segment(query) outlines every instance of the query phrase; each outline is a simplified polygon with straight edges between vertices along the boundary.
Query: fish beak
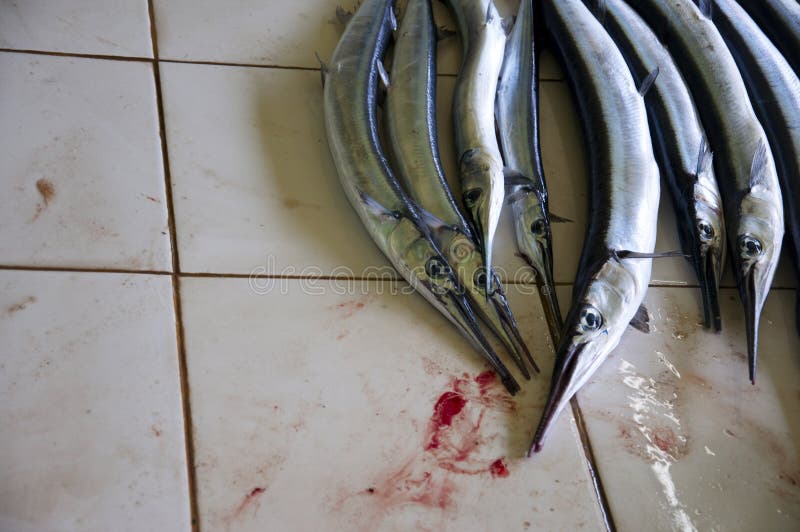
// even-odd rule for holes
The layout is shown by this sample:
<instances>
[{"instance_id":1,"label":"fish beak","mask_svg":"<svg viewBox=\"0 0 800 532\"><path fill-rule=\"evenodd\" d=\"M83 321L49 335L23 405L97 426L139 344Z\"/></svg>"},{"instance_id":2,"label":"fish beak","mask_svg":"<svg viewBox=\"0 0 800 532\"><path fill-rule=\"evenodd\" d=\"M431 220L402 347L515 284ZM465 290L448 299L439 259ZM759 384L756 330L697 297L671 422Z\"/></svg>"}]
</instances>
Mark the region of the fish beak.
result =
<instances>
[{"instance_id":1,"label":"fish beak","mask_svg":"<svg viewBox=\"0 0 800 532\"><path fill-rule=\"evenodd\" d=\"M490 300L495 310L495 314L507 336L514 340L513 345L514 349L515 361L526 379L531 378L523 360L527 360L537 375L540 371L520 333L516 321L505 296L499 288L490 296Z\"/></svg>"},{"instance_id":2,"label":"fish beak","mask_svg":"<svg viewBox=\"0 0 800 532\"><path fill-rule=\"evenodd\" d=\"M758 330L759 326L761 308L764 294L756 282L756 267L754 264L744 275L740 284L740 293L745 310L748 353L749 376L752 384L755 384L757 359Z\"/></svg>"},{"instance_id":3,"label":"fish beak","mask_svg":"<svg viewBox=\"0 0 800 532\"><path fill-rule=\"evenodd\" d=\"M452 290L448 292L446 304L449 308L449 313L454 319L461 330L481 352L486 360L498 375L504 385L512 396L521 389L519 385L503 362L499 358L481 330L476 319L475 315L464 294Z\"/></svg>"},{"instance_id":4,"label":"fish beak","mask_svg":"<svg viewBox=\"0 0 800 532\"><path fill-rule=\"evenodd\" d=\"M588 343L577 343L571 340L567 343L562 341L557 359L556 368L552 377L549 395L527 456L541 451L546 437L553 423L563 409L568 403L572 396L568 393L577 366L577 362ZM564 360L565 364L560 364L557 360Z\"/></svg>"},{"instance_id":5,"label":"fish beak","mask_svg":"<svg viewBox=\"0 0 800 532\"><path fill-rule=\"evenodd\" d=\"M487 271L485 288L487 295L492 293L492 283L493 275L489 274L492 270L492 259L494 231L490 222L490 211L485 204L485 199L469 208L469 221L479 248L481 250L483 262Z\"/></svg>"},{"instance_id":6,"label":"fish beak","mask_svg":"<svg viewBox=\"0 0 800 532\"><path fill-rule=\"evenodd\" d=\"M546 245L542 242L537 240L534 244L538 252L535 257L529 257L527 253L522 255L531 268L536 272L536 279L540 290L544 297L544 308L545 316L549 326L552 338L557 342L561 335L563 328L563 320L558 301L553 276L553 259L550 246Z\"/></svg>"},{"instance_id":7,"label":"fish beak","mask_svg":"<svg viewBox=\"0 0 800 532\"><path fill-rule=\"evenodd\" d=\"M704 324L706 328L712 328L717 332L721 331L721 316L719 296L720 261L715 249L708 247L698 252L698 260L697 269L703 302L704 314Z\"/></svg>"}]
</instances>

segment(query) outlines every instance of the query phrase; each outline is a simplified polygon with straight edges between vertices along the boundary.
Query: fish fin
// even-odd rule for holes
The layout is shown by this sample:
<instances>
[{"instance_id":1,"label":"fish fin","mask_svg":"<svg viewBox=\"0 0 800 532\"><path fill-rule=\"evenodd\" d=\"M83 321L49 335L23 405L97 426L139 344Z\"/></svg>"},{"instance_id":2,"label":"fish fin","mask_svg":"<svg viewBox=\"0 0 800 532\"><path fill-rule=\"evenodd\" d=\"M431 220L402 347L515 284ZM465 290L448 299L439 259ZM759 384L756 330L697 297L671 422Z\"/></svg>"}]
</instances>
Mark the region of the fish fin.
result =
<instances>
[{"instance_id":1,"label":"fish fin","mask_svg":"<svg viewBox=\"0 0 800 532\"><path fill-rule=\"evenodd\" d=\"M698 156L696 171L696 177L707 171L710 167L713 159L713 155L706 139L704 135L701 141Z\"/></svg>"},{"instance_id":2,"label":"fish fin","mask_svg":"<svg viewBox=\"0 0 800 532\"><path fill-rule=\"evenodd\" d=\"M533 192L531 188L527 187L518 187L513 189L506 188L506 195L507 193L505 204L508 205L515 203Z\"/></svg>"},{"instance_id":3,"label":"fish fin","mask_svg":"<svg viewBox=\"0 0 800 532\"><path fill-rule=\"evenodd\" d=\"M460 232L457 226L447 223L437 216L418 205L416 206L422 220L426 226L433 230L448 229Z\"/></svg>"},{"instance_id":4,"label":"fish fin","mask_svg":"<svg viewBox=\"0 0 800 532\"><path fill-rule=\"evenodd\" d=\"M342 7L337 5L335 10L336 18L341 25L345 26L349 23L353 16L353 12L347 10Z\"/></svg>"},{"instance_id":5,"label":"fish fin","mask_svg":"<svg viewBox=\"0 0 800 532\"><path fill-rule=\"evenodd\" d=\"M551 223L574 223L574 220L564 217L560 216L556 214L551 211L548 211L548 216Z\"/></svg>"},{"instance_id":6,"label":"fish fin","mask_svg":"<svg viewBox=\"0 0 800 532\"><path fill-rule=\"evenodd\" d=\"M485 16L485 20L484 24L487 25L491 23L494 18L494 4L492 0L490 0L487 6L487 10Z\"/></svg>"},{"instance_id":7,"label":"fish fin","mask_svg":"<svg viewBox=\"0 0 800 532\"><path fill-rule=\"evenodd\" d=\"M596 0L594 7L595 16L600 23L604 25L607 10L606 1L604 0Z\"/></svg>"},{"instance_id":8,"label":"fish fin","mask_svg":"<svg viewBox=\"0 0 800 532\"><path fill-rule=\"evenodd\" d=\"M359 197L366 208L376 217L389 217L397 219L401 218L402 214L398 212L389 210L377 200L362 190L358 190Z\"/></svg>"},{"instance_id":9,"label":"fish fin","mask_svg":"<svg viewBox=\"0 0 800 532\"><path fill-rule=\"evenodd\" d=\"M325 62L321 58L319 54L315 51L314 53L320 65L320 69L321 81L323 88L325 85L326 80L329 70L329 69Z\"/></svg>"},{"instance_id":10,"label":"fish fin","mask_svg":"<svg viewBox=\"0 0 800 532\"><path fill-rule=\"evenodd\" d=\"M383 64L381 60L376 60L376 64L383 88L388 90L390 84L390 80L388 72Z\"/></svg>"},{"instance_id":11,"label":"fish fin","mask_svg":"<svg viewBox=\"0 0 800 532\"><path fill-rule=\"evenodd\" d=\"M705 18L711 19L713 12L713 0L699 0L698 5L700 11Z\"/></svg>"},{"instance_id":12,"label":"fish fin","mask_svg":"<svg viewBox=\"0 0 800 532\"><path fill-rule=\"evenodd\" d=\"M512 14L511 16L505 17L501 20L501 25L506 35L510 35L510 34L513 29L515 22L515 18Z\"/></svg>"},{"instance_id":13,"label":"fish fin","mask_svg":"<svg viewBox=\"0 0 800 532\"><path fill-rule=\"evenodd\" d=\"M647 309L643 303L638 309L636 313L630 323L632 327L644 333L651 333L650 324L650 315Z\"/></svg>"},{"instance_id":14,"label":"fish fin","mask_svg":"<svg viewBox=\"0 0 800 532\"><path fill-rule=\"evenodd\" d=\"M764 180L769 159L768 158L768 148L764 140L760 140L753 157L750 173L750 180L749 184L752 189Z\"/></svg>"},{"instance_id":15,"label":"fish fin","mask_svg":"<svg viewBox=\"0 0 800 532\"><path fill-rule=\"evenodd\" d=\"M657 66L646 76L640 85L638 91L641 96L644 97L650 89L656 80L661 69Z\"/></svg>"},{"instance_id":16,"label":"fish fin","mask_svg":"<svg viewBox=\"0 0 800 532\"><path fill-rule=\"evenodd\" d=\"M649 253L645 253L628 250L615 250L611 253L618 259L653 259L664 258L681 257L688 258L691 256L679 251L657 252Z\"/></svg>"},{"instance_id":17,"label":"fish fin","mask_svg":"<svg viewBox=\"0 0 800 532\"><path fill-rule=\"evenodd\" d=\"M503 170L506 187L522 186L533 187L533 180L529 177L516 170L506 167Z\"/></svg>"},{"instance_id":18,"label":"fish fin","mask_svg":"<svg viewBox=\"0 0 800 532\"><path fill-rule=\"evenodd\" d=\"M457 32L449 29L445 26L437 26L436 31L437 41L441 41L449 39L454 37L457 33Z\"/></svg>"},{"instance_id":19,"label":"fish fin","mask_svg":"<svg viewBox=\"0 0 800 532\"><path fill-rule=\"evenodd\" d=\"M392 31L393 33L397 31L398 27L398 23L396 14L393 7L389 6L389 21L391 25Z\"/></svg>"}]
</instances>

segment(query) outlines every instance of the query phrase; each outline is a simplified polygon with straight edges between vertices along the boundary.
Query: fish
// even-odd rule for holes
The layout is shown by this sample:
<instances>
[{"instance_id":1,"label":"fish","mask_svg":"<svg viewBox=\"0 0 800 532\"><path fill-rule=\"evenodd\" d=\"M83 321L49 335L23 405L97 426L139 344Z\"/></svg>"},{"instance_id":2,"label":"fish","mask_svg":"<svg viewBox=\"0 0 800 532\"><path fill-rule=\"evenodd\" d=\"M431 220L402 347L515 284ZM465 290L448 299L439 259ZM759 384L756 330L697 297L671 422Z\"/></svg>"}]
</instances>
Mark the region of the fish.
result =
<instances>
[{"instance_id":1,"label":"fish","mask_svg":"<svg viewBox=\"0 0 800 532\"><path fill-rule=\"evenodd\" d=\"M452 107L455 135L455 146L459 164L459 179L464 207L481 251L487 271L492 271L492 258L494 237L500 218L505 196L504 181L504 167L496 136L493 110L498 78L503 60L506 36L502 20L492 0L446 0L455 15L464 52L461 68L456 83ZM491 292L492 275L486 275L487 292Z\"/></svg>"},{"instance_id":2,"label":"fish","mask_svg":"<svg viewBox=\"0 0 800 532\"><path fill-rule=\"evenodd\" d=\"M728 45L745 81L758 118L764 128L774 155L784 201L784 216L793 244L795 270L800 272L800 80L784 56L740 5L730 0L716 0L712 15L713 20ZM796 326L800 333L800 314L796 314Z\"/></svg>"},{"instance_id":3,"label":"fish","mask_svg":"<svg viewBox=\"0 0 800 532\"><path fill-rule=\"evenodd\" d=\"M404 279L446 317L468 338L498 375L508 391L513 394L519 390L519 384L496 354L479 328L475 316L453 271L431 238L430 231L418 210L402 189L392 169L379 139L377 108L379 80L386 77L383 61L391 35L397 26L393 0L365 0L350 20L334 52L329 65L322 64L324 115L329 149L346 196L375 243Z\"/></svg>"},{"instance_id":4,"label":"fish","mask_svg":"<svg viewBox=\"0 0 800 532\"><path fill-rule=\"evenodd\" d=\"M800 76L800 4L795 0L737 0L741 7L745 8L749 14L779 50L798 76Z\"/></svg>"},{"instance_id":5,"label":"fish","mask_svg":"<svg viewBox=\"0 0 800 532\"><path fill-rule=\"evenodd\" d=\"M637 84L641 85L652 72L658 73L644 96L657 161L668 185L676 218L682 250L692 263L700 285L703 303L705 327L720 331L722 326L719 297L719 288L726 250L726 238L721 195L712 164L713 156L694 102L688 87L672 57L651 29L637 13L622 0L585 0L586 4L595 8L596 15L617 45L625 58Z\"/></svg>"},{"instance_id":6,"label":"fish","mask_svg":"<svg viewBox=\"0 0 800 532\"><path fill-rule=\"evenodd\" d=\"M756 115L737 65L726 44L710 17L711 2L704 0L699 7L690 0L641 0L630 5L657 31L683 73L697 106L714 154L714 167L722 195L726 227L734 272L745 313L747 341L749 379L754 385L756 377L758 336L760 315L771 285L780 255L784 229L782 199L775 163L766 134Z\"/></svg>"},{"instance_id":7,"label":"fish","mask_svg":"<svg viewBox=\"0 0 800 532\"><path fill-rule=\"evenodd\" d=\"M534 272L544 298L545 311L553 338L557 338L561 332L563 321L555 289L553 271L553 250L548 199L539 139L538 108L537 51L534 46L534 23L533 0L521 0L513 28L508 38L495 101L495 115L502 154L507 173L514 172L506 180L507 202L512 209L517 246L520 254Z\"/></svg>"},{"instance_id":8,"label":"fish","mask_svg":"<svg viewBox=\"0 0 800 532\"><path fill-rule=\"evenodd\" d=\"M591 192L589 223L573 291L572 305L565 319L565 328L558 345L549 394L529 452L539 452L552 425L572 397L587 381L618 344L629 323L645 322L646 312L642 305L649 283L656 240L658 206L660 197L660 177L653 150L644 101L621 54L606 31L581 0L545 0L543 5L546 24L565 69L580 115L589 155Z\"/></svg>"},{"instance_id":9,"label":"fish","mask_svg":"<svg viewBox=\"0 0 800 532\"><path fill-rule=\"evenodd\" d=\"M436 51L437 37L430 0L409 0L399 27L395 41L389 87L385 99L385 123L399 179L412 199L424 214L433 219L433 237L464 288L469 302L496 335L501 339L525 378L530 378L526 360L537 373L538 368L518 329L517 323L498 279L493 282L491 292L487 294L485 278L487 271L471 230L452 195L441 164L436 127Z\"/></svg>"}]
</instances>

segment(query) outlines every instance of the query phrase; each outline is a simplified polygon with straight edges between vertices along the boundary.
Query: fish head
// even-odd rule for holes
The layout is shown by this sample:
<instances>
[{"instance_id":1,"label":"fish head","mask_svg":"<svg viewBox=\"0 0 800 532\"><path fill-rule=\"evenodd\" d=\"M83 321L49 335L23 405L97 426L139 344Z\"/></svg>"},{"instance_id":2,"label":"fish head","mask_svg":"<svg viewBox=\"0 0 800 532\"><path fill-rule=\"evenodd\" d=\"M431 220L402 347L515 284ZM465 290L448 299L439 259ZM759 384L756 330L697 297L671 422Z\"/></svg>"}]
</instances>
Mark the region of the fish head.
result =
<instances>
[{"instance_id":1,"label":"fish head","mask_svg":"<svg viewBox=\"0 0 800 532\"><path fill-rule=\"evenodd\" d=\"M755 190L745 194L739 204L739 217L727 225L735 237L731 244L736 247L732 250L733 262L740 294L745 310L749 368L751 381L755 380L759 318L776 270L779 258L784 231L783 212L780 198L776 200Z\"/></svg>"},{"instance_id":2,"label":"fish head","mask_svg":"<svg viewBox=\"0 0 800 532\"><path fill-rule=\"evenodd\" d=\"M690 211L693 224L693 253L704 305L705 321L706 327L714 327L718 332L721 328L721 319L719 297L719 286L723 270L726 247L726 235L721 198L715 184L707 185L708 180L700 176L694 187Z\"/></svg>"},{"instance_id":3,"label":"fish head","mask_svg":"<svg viewBox=\"0 0 800 532\"><path fill-rule=\"evenodd\" d=\"M624 263L633 261L620 261L613 258L601 263L575 295L572 307L568 313L563 333L557 349L556 358L549 396L533 441L532 450L538 453L552 424L576 392L591 376L618 344L628 324L638 309L642 293L646 286L642 286Z\"/></svg>"},{"instance_id":4,"label":"fish head","mask_svg":"<svg viewBox=\"0 0 800 532\"><path fill-rule=\"evenodd\" d=\"M491 270L491 259L494 234L498 225L505 195L503 169L501 163L494 157L482 149L471 149L464 153L460 162L460 174L462 189L462 199L478 244L482 251L486 267ZM491 282L491 277L486 279Z\"/></svg>"}]
</instances>

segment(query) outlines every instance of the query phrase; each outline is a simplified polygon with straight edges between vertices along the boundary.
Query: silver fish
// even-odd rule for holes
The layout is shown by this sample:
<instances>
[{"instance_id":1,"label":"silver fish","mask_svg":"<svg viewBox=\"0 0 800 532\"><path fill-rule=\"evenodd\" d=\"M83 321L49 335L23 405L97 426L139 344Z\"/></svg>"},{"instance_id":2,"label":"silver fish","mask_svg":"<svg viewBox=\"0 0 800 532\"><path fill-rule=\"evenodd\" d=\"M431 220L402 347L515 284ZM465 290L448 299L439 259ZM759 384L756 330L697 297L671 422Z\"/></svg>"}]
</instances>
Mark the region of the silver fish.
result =
<instances>
[{"instance_id":1,"label":"silver fish","mask_svg":"<svg viewBox=\"0 0 800 532\"><path fill-rule=\"evenodd\" d=\"M485 265L491 272L494 235L499 221L505 195L503 163L496 138L493 105L499 73L502 65L506 37L501 18L492 0L447 0L456 17L464 51L462 65L456 84L453 103L453 112L456 152L459 158L459 174L464 205L478 243L481 248ZM487 291L491 292L492 275L487 275Z\"/></svg>"},{"instance_id":2,"label":"silver fish","mask_svg":"<svg viewBox=\"0 0 800 532\"><path fill-rule=\"evenodd\" d=\"M433 236L464 287L471 304L507 347L524 376L530 377L525 360L538 372L537 367L518 330L516 322L498 280L494 281L492 291L487 296L485 279L487 270L472 238L472 233L453 198L443 172L439 155L435 113L436 79L436 48L437 40L430 0L409 0L395 41L390 83L385 102L387 131L393 150L397 173L409 194L425 214L432 214Z\"/></svg>"},{"instance_id":3,"label":"silver fish","mask_svg":"<svg viewBox=\"0 0 800 532\"><path fill-rule=\"evenodd\" d=\"M764 127L775 157L778 174L781 183L787 225L794 244L795 267L800 269L800 80L784 57L757 25L737 3L730 0L716 0L713 12L713 19L730 48L747 84L756 113ZM797 327L800 332L800 312L796 317Z\"/></svg>"},{"instance_id":4,"label":"silver fish","mask_svg":"<svg viewBox=\"0 0 800 532\"><path fill-rule=\"evenodd\" d=\"M790 64L796 74L800 77L800 3L796 0L737 0L740 5L745 8L763 31L771 40Z\"/></svg>"},{"instance_id":5,"label":"silver fish","mask_svg":"<svg viewBox=\"0 0 800 532\"><path fill-rule=\"evenodd\" d=\"M519 389L518 383L493 351L478 327L476 320L456 277L430 237L430 232L417 209L408 199L393 174L379 141L376 111L378 80L383 70L382 61L391 34L396 28L392 0L366 0L351 19L334 53L329 67L323 66L325 123L329 147L345 193L378 247L407 281L445 316L478 348L512 394Z\"/></svg>"},{"instance_id":6,"label":"silver fish","mask_svg":"<svg viewBox=\"0 0 800 532\"><path fill-rule=\"evenodd\" d=\"M682 249L694 266L700 285L704 310L705 326L721 330L721 319L719 297L719 284L725 256L726 238L721 196L713 169L711 152L696 108L686 83L669 53L646 23L622 0L585 0L585 4L595 6L598 10L597 16L623 53L637 84L642 84L652 73L658 73L644 97L650 123L656 158L669 186L676 217Z\"/></svg>"},{"instance_id":7,"label":"silver fish","mask_svg":"<svg viewBox=\"0 0 800 532\"><path fill-rule=\"evenodd\" d=\"M558 347L549 396L532 443L532 451L539 452L550 427L574 394L591 376L618 344L629 323L640 316L640 308L650 280L653 252L656 240L657 216L660 191L659 172L654 156L643 98L639 93L623 57L610 37L581 0L546 0L544 4L545 20L564 64L578 105L590 158L591 204L590 220L574 289L572 306L567 316L565 330Z\"/></svg>"},{"instance_id":8,"label":"silver fish","mask_svg":"<svg viewBox=\"0 0 800 532\"><path fill-rule=\"evenodd\" d=\"M507 178L506 186L508 201L512 209L517 243L520 254L534 271L545 298L547 316L553 338L560 336L563 323L553 280L553 252L548 199L539 141L537 61L534 38L533 0L521 0L515 24L506 44L505 56L498 85L495 106L495 112L501 147L506 167L517 174L517 183Z\"/></svg>"},{"instance_id":9,"label":"silver fish","mask_svg":"<svg viewBox=\"0 0 800 532\"><path fill-rule=\"evenodd\" d=\"M662 32L662 37L686 79L696 103L713 151L717 178L722 193L727 230L738 287L745 311L750 381L755 383L759 320L778 263L784 231L782 199L774 159L765 133L756 115L747 93L746 87L735 61L718 31L708 16L712 4L707 0L702 1L704 11L689 0L640 0L632 5L651 26Z\"/></svg>"}]
</instances>

